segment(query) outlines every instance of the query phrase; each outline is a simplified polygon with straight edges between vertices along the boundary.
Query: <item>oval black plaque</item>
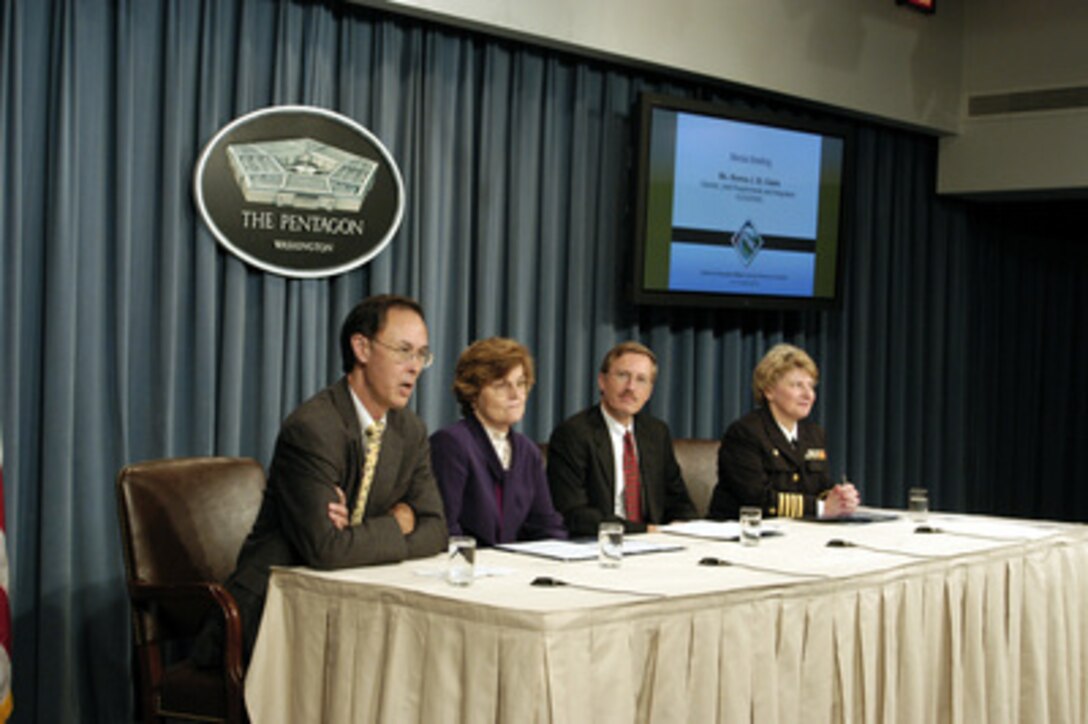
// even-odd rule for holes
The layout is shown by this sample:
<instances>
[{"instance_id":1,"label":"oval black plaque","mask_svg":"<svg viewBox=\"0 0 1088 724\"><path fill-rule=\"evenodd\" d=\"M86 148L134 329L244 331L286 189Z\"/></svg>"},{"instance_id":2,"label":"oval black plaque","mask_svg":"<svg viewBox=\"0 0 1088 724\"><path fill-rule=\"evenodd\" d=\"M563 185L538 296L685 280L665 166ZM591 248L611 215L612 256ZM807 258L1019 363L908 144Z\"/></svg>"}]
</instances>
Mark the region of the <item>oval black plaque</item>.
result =
<instances>
[{"instance_id":1,"label":"oval black plaque","mask_svg":"<svg viewBox=\"0 0 1088 724\"><path fill-rule=\"evenodd\" d=\"M291 277L312 278L340 274L366 263L384 249L401 223L405 194L399 170L384 145L361 124L327 109L305 106L275 106L255 111L233 120L210 140L199 157L194 176L195 201L202 217L219 242L238 257L266 271Z\"/></svg>"}]
</instances>

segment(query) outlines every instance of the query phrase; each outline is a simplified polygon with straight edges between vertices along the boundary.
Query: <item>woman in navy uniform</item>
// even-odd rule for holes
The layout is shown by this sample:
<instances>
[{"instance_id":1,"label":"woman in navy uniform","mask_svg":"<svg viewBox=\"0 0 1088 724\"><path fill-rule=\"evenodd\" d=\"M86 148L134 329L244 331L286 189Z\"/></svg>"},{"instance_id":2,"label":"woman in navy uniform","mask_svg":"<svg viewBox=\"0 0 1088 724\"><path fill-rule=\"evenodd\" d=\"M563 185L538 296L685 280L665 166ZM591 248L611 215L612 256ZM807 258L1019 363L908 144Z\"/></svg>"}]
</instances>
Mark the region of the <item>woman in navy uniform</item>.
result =
<instances>
[{"instance_id":1,"label":"woman in navy uniform","mask_svg":"<svg viewBox=\"0 0 1088 724\"><path fill-rule=\"evenodd\" d=\"M846 482L834 485L830 477L824 430L817 424L807 420L815 400L819 371L814 361L805 351L793 345L779 344L770 349L754 369L752 385L757 408L730 425L721 441L718 458L718 482L710 504L709 517L717 519L737 519L740 506L759 506L767 516L800 517L838 517L852 513L860 501L853 484Z\"/></svg>"}]
</instances>

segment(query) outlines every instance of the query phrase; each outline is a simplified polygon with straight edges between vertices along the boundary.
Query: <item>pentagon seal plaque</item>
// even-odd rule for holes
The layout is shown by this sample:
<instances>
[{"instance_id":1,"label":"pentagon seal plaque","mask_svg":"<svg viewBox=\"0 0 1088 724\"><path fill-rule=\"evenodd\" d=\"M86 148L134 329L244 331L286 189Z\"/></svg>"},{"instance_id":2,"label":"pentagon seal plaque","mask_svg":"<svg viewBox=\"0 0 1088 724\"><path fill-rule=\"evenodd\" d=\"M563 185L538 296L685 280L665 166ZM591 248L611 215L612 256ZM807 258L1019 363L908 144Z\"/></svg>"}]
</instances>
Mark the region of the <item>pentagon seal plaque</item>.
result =
<instances>
[{"instance_id":1,"label":"pentagon seal plaque","mask_svg":"<svg viewBox=\"0 0 1088 724\"><path fill-rule=\"evenodd\" d=\"M255 111L232 121L209 141L198 160L194 176L194 194L199 213L218 241L231 253L266 271L290 277L313 278L340 274L364 264L383 250L398 228L403 215L404 187L398 168L383 144L363 126L344 116L322 108L303 106L276 106Z\"/></svg>"}]
</instances>

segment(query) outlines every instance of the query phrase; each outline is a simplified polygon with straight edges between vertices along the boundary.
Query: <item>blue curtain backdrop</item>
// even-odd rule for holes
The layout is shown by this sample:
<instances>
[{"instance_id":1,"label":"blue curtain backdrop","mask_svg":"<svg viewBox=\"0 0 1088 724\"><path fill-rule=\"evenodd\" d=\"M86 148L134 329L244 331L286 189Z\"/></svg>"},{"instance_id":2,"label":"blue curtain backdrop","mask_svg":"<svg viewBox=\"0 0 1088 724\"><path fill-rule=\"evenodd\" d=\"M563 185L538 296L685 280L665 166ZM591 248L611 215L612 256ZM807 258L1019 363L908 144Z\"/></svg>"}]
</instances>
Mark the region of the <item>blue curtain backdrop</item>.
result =
<instances>
[{"instance_id":1,"label":"blue curtain backdrop","mask_svg":"<svg viewBox=\"0 0 1088 724\"><path fill-rule=\"evenodd\" d=\"M139 459L198 454L242 454L267 463L280 420L304 398L337 377L335 333L348 308L368 293L393 291L419 297L428 315L436 358L412 403L433 429L457 418L450 386L456 354L471 340L494 334L514 335L535 351L540 374L522 430L540 440L564 417L594 401L594 371L603 352L619 339L640 338L660 354L662 373L650 407L681 436L715 437L750 406L749 371L768 345L784 339L807 347L824 369L816 415L829 429L836 473L848 472L870 504L900 505L907 485L927 485L938 508L1088 520L1080 450L1088 436L1088 284L1077 246L1045 215L1025 224L1014 208L975 206L934 197L935 139L859 121L851 224L842 309L826 312L753 312L635 308L625 296L632 236L633 104L642 89L771 108L779 101L339 5L298 0L10 0L0 5L0 227L2 231L0 385L15 644L16 721L122 721L130 718L129 633L113 488L119 466ZM216 130L245 111L283 103L313 104L345 113L374 131L399 162L407 187L407 214L391 246L364 268L328 280L290 280L260 272L223 251L195 216L189 183L198 152Z\"/></svg>"}]
</instances>

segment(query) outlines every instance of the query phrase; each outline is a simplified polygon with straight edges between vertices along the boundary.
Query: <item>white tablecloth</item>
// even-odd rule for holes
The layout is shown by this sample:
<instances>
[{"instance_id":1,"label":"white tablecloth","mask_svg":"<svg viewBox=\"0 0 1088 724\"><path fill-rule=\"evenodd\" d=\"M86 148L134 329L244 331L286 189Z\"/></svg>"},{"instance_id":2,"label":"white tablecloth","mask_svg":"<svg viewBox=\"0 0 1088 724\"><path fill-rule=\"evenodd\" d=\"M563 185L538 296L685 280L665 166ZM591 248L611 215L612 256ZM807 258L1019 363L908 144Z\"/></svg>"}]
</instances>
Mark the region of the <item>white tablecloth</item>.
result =
<instances>
[{"instance_id":1,"label":"white tablecloth","mask_svg":"<svg viewBox=\"0 0 1088 724\"><path fill-rule=\"evenodd\" d=\"M444 567L444 557L334 572L293 569L274 571L259 637L245 683L248 710L255 724L270 722L788 722L1088 722L1088 527L948 517L929 521L951 532L923 535L907 519L864 525L780 521L784 534L753 548L657 533L639 539L683 544L683 551L628 557L617 571L599 568L595 561L564 563L494 550L479 550L476 565L503 574L481 578L468 588L455 588L433 574ZM529 585L538 575L556 578L573 585L546 589ZM738 565L710 567L697 563L709 555ZM854 547L826 547L833 537L855 543Z\"/></svg>"}]
</instances>

